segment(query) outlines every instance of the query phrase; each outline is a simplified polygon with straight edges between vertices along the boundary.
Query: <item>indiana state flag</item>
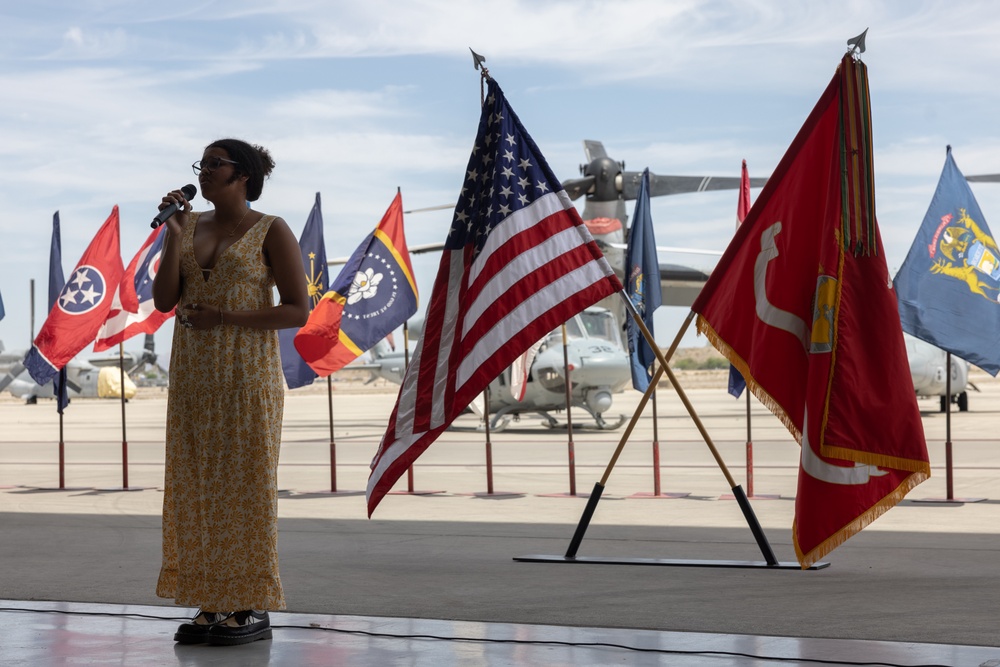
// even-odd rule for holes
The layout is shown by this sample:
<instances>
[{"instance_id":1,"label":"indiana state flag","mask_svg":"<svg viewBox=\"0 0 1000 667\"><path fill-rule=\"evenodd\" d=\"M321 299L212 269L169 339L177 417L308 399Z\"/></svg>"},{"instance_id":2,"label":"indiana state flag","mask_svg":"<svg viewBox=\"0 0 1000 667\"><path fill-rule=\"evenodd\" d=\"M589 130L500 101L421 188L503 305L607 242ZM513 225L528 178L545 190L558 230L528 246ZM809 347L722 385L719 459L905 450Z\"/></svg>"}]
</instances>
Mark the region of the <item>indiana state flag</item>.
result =
<instances>
[{"instance_id":1,"label":"indiana state flag","mask_svg":"<svg viewBox=\"0 0 1000 667\"><path fill-rule=\"evenodd\" d=\"M626 252L626 292L651 335L653 331L653 312L663 303L655 240L650 212L649 193L649 172L647 167L643 173L636 201ZM631 317L626 317L633 388L645 392L651 380L651 368L657 357L638 326Z\"/></svg>"},{"instance_id":2,"label":"indiana state flag","mask_svg":"<svg viewBox=\"0 0 1000 667\"><path fill-rule=\"evenodd\" d=\"M320 193L316 193L314 205L309 215L299 241L310 300L310 314L316 308L329 286L327 260L323 231ZM317 376L295 348L294 340L299 328L291 328L278 331L283 372L288 388L292 389L312 384Z\"/></svg>"},{"instance_id":3,"label":"indiana state flag","mask_svg":"<svg viewBox=\"0 0 1000 667\"><path fill-rule=\"evenodd\" d=\"M59 295L25 359L24 364L32 378L39 384L44 384L58 375L59 371L77 354L93 341L110 311L114 292L121 282L124 270L120 254L119 229L119 212L117 205L89 245Z\"/></svg>"},{"instance_id":4,"label":"indiana state flag","mask_svg":"<svg viewBox=\"0 0 1000 667\"><path fill-rule=\"evenodd\" d=\"M956 165L949 145L944 167L935 193L912 246L894 281L902 327L905 332L952 353L996 376L1000 367L1000 251L966 180Z\"/></svg>"},{"instance_id":5,"label":"indiana state flag","mask_svg":"<svg viewBox=\"0 0 1000 667\"><path fill-rule=\"evenodd\" d=\"M417 291L404 235L401 196L398 192L381 221L359 246L312 312L306 324L294 337L294 345L301 356L319 376L326 377L358 357L392 332L417 311Z\"/></svg>"}]
</instances>

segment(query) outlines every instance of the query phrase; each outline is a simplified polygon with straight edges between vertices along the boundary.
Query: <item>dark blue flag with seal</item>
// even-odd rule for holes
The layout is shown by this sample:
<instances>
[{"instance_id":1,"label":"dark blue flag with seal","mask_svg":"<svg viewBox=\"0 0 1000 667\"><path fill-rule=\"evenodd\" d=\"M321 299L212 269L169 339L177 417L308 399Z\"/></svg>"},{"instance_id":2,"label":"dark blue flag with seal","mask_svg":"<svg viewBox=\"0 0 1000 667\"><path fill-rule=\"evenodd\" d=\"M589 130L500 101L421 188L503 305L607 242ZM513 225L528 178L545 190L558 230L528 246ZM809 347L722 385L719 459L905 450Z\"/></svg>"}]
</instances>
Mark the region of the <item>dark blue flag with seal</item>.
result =
<instances>
[{"instance_id":1,"label":"dark blue flag with seal","mask_svg":"<svg viewBox=\"0 0 1000 667\"><path fill-rule=\"evenodd\" d=\"M955 163L949 145L945 163L937 188L912 246L894 281L902 327L905 332L947 351L981 368L995 377L1000 369L1000 251L967 181Z\"/></svg>"},{"instance_id":2,"label":"dark blue flag with seal","mask_svg":"<svg viewBox=\"0 0 1000 667\"><path fill-rule=\"evenodd\" d=\"M662 295L659 268L649 202L649 172L647 167L643 172L629 233L626 255L626 293L636 308L648 330L653 334L653 312L662 304ZM643 336L641 330L631 317L626 317L633 388L645 392L652 377L651 368L656 358L655 353Z\"/></svg>"},{"instance_id":3,"label":"dark blue flag with seal","mask_svg":"<svg viewBox=\"0 0 1000 667\"><path fill-rule=\"evenodd\" d=\"M311 314L329 287L327 260L324 240L320 193L316 193L315 201L306 223L299 241L305 273L307 279ZM292 389L312 384L318 376L301 356L294 346L294 339L299 330L298 328L279 330L279 339L283 373L288 387Z\"/></svg>"}]
</instances>

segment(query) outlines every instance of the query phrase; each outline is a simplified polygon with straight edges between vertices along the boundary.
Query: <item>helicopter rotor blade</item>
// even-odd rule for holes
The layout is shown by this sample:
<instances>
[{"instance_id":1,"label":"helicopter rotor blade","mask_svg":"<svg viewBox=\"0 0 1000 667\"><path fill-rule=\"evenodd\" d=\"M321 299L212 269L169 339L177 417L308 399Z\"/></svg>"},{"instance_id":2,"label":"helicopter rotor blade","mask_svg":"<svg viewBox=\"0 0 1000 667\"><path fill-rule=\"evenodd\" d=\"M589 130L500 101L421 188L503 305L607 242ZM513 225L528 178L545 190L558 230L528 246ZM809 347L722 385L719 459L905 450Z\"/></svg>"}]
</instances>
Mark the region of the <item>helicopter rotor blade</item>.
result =
<instances>
[{"instance_id":1,"label":"helicopter rotor blade","mask_svg":"<svg viewBox=\"0 0 1000 667\"><path fill-rule=\"evenodd\" d=\"M1000 174L988 174L986 175L978 175L966 176L966 180L970 182L1000 182Z\"/></svg>"},{"instance_id":2,"label":"helicopter rotor blade","mask_svg":"<svg viewBox=\"0 0 1000 667\"><path fill-rule=\"evenodd\" d=\"M404 214L418 213L425 212L440 210L451 209L455 208L455 204L444 204L440 205L403 211Z\"/></svg>"},{"instance_id":3,"label":"helicopter rotor blade","mask_svg":"<svg viewBox=\"0 0 1000 667\"><path fill-rule=\"evenodd\" d=\"M562 183L564 189L571 200L576 199L591 190L595 182L595 178L593 175L577 179L570 179Z\"/></svg>"},{"instance_id":4,"label":"helicopter rotor blade","mask_svg":"<svg viewBox=\"0 0 1000 667\"><path fill-rule=\"evenodd\" d=\"M686 176L656 175L650 172L650 196L659 196L708 191L739 189L741 181L740 177L692 176ZM642 172L627 171L622 173L622 195L625 200L632 200L636 198L641 180ZM766 183L767 177L750 178L750 186L760 188Z\"/></svg>"}]
</instances>

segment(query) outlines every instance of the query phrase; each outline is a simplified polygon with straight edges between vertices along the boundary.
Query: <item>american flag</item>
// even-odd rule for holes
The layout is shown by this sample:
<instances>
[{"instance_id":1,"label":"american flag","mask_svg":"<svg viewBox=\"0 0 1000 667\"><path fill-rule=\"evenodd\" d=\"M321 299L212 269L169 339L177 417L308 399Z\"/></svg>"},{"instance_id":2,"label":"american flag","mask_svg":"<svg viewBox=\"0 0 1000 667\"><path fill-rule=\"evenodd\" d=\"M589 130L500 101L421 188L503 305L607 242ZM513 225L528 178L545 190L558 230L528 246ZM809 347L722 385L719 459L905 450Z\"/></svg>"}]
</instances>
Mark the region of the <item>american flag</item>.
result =
<instances>
[{"instance_id":1,"label":"american flag","mask_svg":"<svg viewBox=\"0 0 1000 667\"><path fill-rule=\"evenodd\" d=\"M537 340L585 308L623 288L538 149L506 101L496 81L490 80L475 142L428 307L423 333L406 373L386 431L372 463L367 492L369 516L402 473L500 373Z\"/></svg>"}]
</instances>

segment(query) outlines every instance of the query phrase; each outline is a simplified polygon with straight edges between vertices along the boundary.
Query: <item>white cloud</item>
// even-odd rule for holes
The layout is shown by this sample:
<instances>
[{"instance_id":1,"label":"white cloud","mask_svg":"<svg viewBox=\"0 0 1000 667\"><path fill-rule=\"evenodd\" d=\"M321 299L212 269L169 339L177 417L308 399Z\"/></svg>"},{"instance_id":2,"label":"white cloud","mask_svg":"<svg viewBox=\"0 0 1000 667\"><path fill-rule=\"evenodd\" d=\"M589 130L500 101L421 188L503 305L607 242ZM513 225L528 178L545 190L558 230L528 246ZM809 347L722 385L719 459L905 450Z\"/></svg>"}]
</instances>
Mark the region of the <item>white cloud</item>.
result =
<instances>
[{"instance_id":1,"label":"white cloud","mask_svg":"<svg viewBox=\"0 0 1000 667\"><path fill-rule=\"evenodd\" d=\"M902 258L935 187L948 142L965 173L999 173L995 73L1000 67L1000 9L987 2L833 1L803 3L757 0L591 2L508 0L487 3L287 0L247 0L238 4L182 0L163 6L119 0L87 0L66 5L55 17L26 2L10 12L0 44L0 84L7 102L0 110L1 235L0 284L8 310L0 334L24 330L26 279L44 280L52 212L62 211L66 269L74 262L115 203L122 205L122 251L128 258L148 231L147 223L162 193L195 178L188 167L210 140L235 135L267 145L279 163L259 205L301 229L316 191L322 192L330 254L347 254L382 214L399 186L407 209L454 202L476 127L478 84L468 47L480 51L559 177L577 177L584 139L602 139L613 158L663 174L735 175L743 157L756 177L773 169L835 69L847 39L869 26L868 53L874 112L879 217L889 256ZM709 193L657 199L652 212L660 244L724 248L734 229L735 193ZM443 211L409 217L406 230L411 243L440 241L451 216ZM1000 209L1000 186L974 186L988 220ZM435 261L423 260L418 271L433 275Z\"/></svg>"}]
</instances>

